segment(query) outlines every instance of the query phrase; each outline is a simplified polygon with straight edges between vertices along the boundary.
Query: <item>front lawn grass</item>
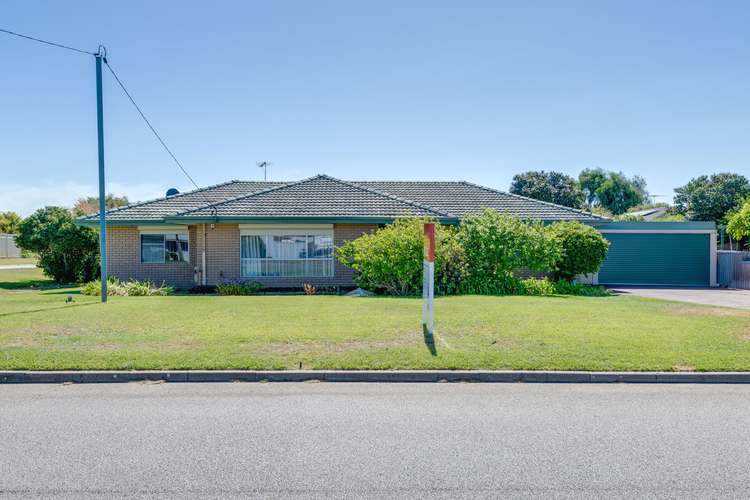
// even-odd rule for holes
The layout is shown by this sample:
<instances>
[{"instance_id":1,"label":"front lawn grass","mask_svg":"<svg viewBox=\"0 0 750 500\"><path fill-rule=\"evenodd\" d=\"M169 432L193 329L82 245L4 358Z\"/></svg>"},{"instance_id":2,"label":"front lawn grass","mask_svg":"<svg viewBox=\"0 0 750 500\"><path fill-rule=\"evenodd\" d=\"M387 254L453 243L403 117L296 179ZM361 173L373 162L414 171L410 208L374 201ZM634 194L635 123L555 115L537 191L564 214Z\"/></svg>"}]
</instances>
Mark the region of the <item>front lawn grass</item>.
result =
<instances>
[{"instance_id":1,"label":"front lawn grass","mask_svg":"<svg viewBox=\"0 0 750 500\"><path fill-rule=\"evenodd\" d=\"M37 267L32 268L12 269L5 269L0 267L0 292L3 290L46 288L57 286L52 279L44 275L42 269ZM37 261L36 258L24 258L20 259L12 258L2 258L0 261L0 266L22 264L27 265L31 264L36 265Z\"/></svg>"},{"instance_id":2,"label":"front lawn grass","mask_svg":"<svg viewBox=\"0 0 750 500\"><path fill-rule=\"evenodd\" d=\"M26 289L35 288L47 288L56 286L53 280L45 276L40 268L33 268L29 269L0 269L0 290Z\"/></svg>"},{"instance_id":3,"label":"front lawn grass","mask_svg":"<svg viewBox=\"0 0 750 500\"><path fill-rule=\"evenodd\" d=\"M99 304L97 297L80 296L75 288L38 291L0 289L0 369L361 369L698 370L750 370L750 312L623 296L603 298L563 297L451 297L435 299L436 353L427 348L420 330L421 304L419 299L292 296L223 297L217 296L111 297L108 304ZM75 300L71 303L64 302L69 295Z\"/></svg>"}]
</instances>

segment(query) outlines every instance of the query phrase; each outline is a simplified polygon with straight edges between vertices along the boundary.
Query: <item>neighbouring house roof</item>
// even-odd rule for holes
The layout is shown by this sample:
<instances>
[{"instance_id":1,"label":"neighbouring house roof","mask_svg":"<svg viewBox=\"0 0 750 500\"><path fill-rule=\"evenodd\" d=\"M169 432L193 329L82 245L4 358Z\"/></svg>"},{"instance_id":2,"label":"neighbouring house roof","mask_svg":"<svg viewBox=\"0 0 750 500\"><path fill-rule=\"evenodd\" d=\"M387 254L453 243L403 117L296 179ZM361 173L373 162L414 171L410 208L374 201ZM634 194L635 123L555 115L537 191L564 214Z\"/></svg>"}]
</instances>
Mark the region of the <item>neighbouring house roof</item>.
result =
<instances>
[{"instance_id":1,"label":"neighbouring house roof","mask_svg":"<svg viewBox=\"0 0 750 500\"><path fill-rule=\"evenodd\" d=\"M133 204L108 211L106 215L107 222L117 224L158 222L175 223L194 221L291 220L370 221L386 222L400 216L425 216L446 222L456 222L467 215L490 208L522 218L550 221L560 220L603 221L602 217L578 210L503 192L462 181L441 182L423 181L345 181L324 175L293 182L258 182L234 181L155 200ZM81 224L95 224L98 220L98 214L78 219Z\"/></svg>"}]
</instances>

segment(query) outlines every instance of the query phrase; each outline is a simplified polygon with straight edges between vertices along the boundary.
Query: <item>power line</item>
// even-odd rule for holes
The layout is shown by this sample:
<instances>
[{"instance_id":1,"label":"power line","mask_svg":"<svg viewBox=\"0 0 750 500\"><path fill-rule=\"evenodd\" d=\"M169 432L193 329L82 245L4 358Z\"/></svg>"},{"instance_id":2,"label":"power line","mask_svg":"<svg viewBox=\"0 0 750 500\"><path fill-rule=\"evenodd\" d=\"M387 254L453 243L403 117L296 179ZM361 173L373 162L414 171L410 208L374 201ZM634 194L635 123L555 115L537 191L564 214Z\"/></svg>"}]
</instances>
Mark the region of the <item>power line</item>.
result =
<instances>
[{"instance_id":1,"label":"power line","mask_svg":"<svg viewBox=\"0 0 750 500\"><path fill-rule=\"evenodd\" d=\"M175 163L195 187L196 189L200 189L198 185L188 173L181 163L172 152L152 125L126 88L109 63L106 58L104 60L105 64L123 91L154 135L174 161Z\"/></svg>"},{"instance_id":2,"label":"power line","mask_svg":"<svg viewBox=\"0 0 750 500\"><path fill-rule=\"evenodd\" d=\"M152 125L124 85L109 63L106 57L106 49L100 45L98 53L91 52L62 44L41 39L0 28L0 32L48 45L102 58L103 61L123 91L151 131L182 172L197 190L201 190L199 186L189 174ZM204 199L209 204L213 203L203 194Z\"/></svg>"},{"instance_id":3,"label":"power line","mask_svg":"<svg viewBox=\"0 0 750 500\"><path fill-rule=\"evenodd\" d=\"M69 50L90 55L96 55L96 53L72 47L62 44L41 39L0 28L0 32L2 32L22 38L34 41L52 46Z\"/></svg>"}]
</instances>

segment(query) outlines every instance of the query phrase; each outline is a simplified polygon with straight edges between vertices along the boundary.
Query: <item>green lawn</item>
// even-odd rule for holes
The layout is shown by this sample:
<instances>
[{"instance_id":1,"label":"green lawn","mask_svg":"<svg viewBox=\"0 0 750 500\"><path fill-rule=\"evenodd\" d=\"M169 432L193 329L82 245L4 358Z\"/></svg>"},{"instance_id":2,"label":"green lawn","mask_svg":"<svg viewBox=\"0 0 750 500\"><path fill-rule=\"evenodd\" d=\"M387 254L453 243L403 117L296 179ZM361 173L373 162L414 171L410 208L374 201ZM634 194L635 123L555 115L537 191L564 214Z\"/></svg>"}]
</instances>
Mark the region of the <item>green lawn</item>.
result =
<instances>
[{"instance_id":1,"label":"green lawn","mask_svg":"<svg viewBox=\"0 0 750 500\"><path fill-rule=\"evenodd\" d=\"M16 289L47 288L55 286L54 282L43 274L41 268L33 268L31 269L0 269L0 294L2 293L2 290ZM0 295L0 312L2 309L2 302L4 297Z\"/></svg>"},{"instance_id":2,"label":"green lawn","mask_svg":"<svg viewBox=\"0 0 750 500\"><path fill-rule=\"evenodd\" d=\"M96 297L80 296L75 289L13 290L0 288L0 369L293 369L301 367L308 369L502 369L619 370L750 370L750 312L628 297L590 298L556 297L453 297L436 299L436 345L433 353L427 346L420 331L421 300L416 299L295 296L219 297L212 296L112 297L107 305L99 304ZM2 272L0 283L9 283L8 272Z\"/></svg>"}]
</instances>

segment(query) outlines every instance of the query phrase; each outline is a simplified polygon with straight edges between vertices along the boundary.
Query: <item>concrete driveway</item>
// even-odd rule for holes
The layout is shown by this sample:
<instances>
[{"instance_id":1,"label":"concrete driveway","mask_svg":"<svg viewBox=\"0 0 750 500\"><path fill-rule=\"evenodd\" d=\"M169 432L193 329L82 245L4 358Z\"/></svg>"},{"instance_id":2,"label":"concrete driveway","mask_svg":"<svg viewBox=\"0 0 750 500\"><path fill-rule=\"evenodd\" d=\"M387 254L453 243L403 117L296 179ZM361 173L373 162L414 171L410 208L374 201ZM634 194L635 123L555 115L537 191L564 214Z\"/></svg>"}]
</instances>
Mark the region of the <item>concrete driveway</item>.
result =
<instances>
[{"instance_id":1,"label":"concrete driveway","mask_svg":"<svg viewBox=\"0 0 750 500\"><path fill-rule=\"evenodd\" d=\"M618 294L631 295L667 300L688 302L709 305L746 309L750 309L750 290L725 289L709 288L667 288L645 287L613 287L612 290Z\"/></svg>"}]
</instances>

